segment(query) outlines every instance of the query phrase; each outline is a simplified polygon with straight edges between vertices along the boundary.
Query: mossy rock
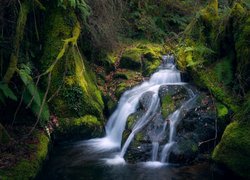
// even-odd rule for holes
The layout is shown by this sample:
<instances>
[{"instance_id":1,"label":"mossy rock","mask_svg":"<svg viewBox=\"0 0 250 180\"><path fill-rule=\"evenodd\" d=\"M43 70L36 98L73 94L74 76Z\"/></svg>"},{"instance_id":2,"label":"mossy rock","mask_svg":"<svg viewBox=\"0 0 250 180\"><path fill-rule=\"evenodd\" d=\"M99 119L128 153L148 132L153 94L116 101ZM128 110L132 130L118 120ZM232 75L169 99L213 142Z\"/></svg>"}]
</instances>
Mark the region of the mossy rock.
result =
<instances>
[{"instance_id":1,"label":"mossy rock","mask_svg":"<svg viewBox=\"0 0 250 180\"><path fill-rule=\"evenodd\" d=\"M221 102L229 108L235 112L239 109L238 102L227 88L221 84L216 75L215 71L212 70L214 69L209 69L207 70L201 70L198 72L194 72L193 77L196 85L197 85L201 87L209 89L211 92L215 97L215 98Z\"/></svg>"},{"instance_id":2,"label":"mossy rock","mask_svg":"<svg viewBox=\"0 0 250 180\"><path fill-rule=\"evenodd\" d=\"M102 123L94 116L90 115L85 115L85 116L78 118L59 118L59 127L56 129L55 134L56 139L59 140L75 139L90 138L96 137L102 135L103 129Z\"/></svg>"},{"instance_id":3,"label":"mossy rock","mask_svg":"<svg viewBox=\"0 0 250 180\"><path fill-rule=\"evenodd\" d=\"M125 82L123 82L119 84L118 85L115 92L115 96L118 98L120 98L123 93L131 87L131 85Z\"/></svg>"},{"instance_id":4,"label":"mossy rock","mask_svg":"<svg viewBox=\"0 0 250 180\"><path fill-rule=\"evenodd\" d=\"M249 170L250 168L250 138L249 140L250 134L250 126L249 122L247 123L240 123L235 121L228 126L225 131L220 142L216 147L213 153L212 157L216 162L221 163L225 165L239 175L246 178L250 178Z\"/></svg>"},{"instance_id":5,"label":"mossy rock","mask_svg":"<svg viewBox=\"0 0 250 180\"><path fill-rule=\"evenodd\" d=\"M41 169L44 162L48 154L49 144L49 138L44 134L45 133L40 131L36 131L35 130L34 135L38 140L38 144L35 145L35 150L30 159L22 159L13 167L9 169L3 170L5 171L0 171L0 179L34 179L38 173ZM30 149L31 152L34 149Z\"/></svg>"},{"instance_id":6,"label":"mossy rock","mask_svg":"<svg viewBox=\"0 0 250 180\"><path fill-rule=\"evenodd\" d=\"M161 106L161 110L162 116L164 119L168 117L170 114L174 112L174 110L180 106L180 104L186 100L188 96L188 92L187 91L183 86L174 85L168 86L170 85L164 85L160 87L159 91Z\"/></svg>"},{"instance_id":7,"label":"mossy rock","mask_svg":"<svg viewBox=\"0 0 250 180\"><path fill-rule=\"evenodd\" d=\"M163 46L159 44L157 44L146 42L137 42L130 47L125 50L121 58L120 63L120 67L133 70L140 71L142 72L144 76L148 76L150 75L157 69L161 62L161 57L164 53Z\"/></svg>"},{"instance_id":8,"label":"mossy rock","mask_svg":"<svg viewBox=\"0 0 250 180\"><path fill-rule=\"evenodd\" d=\"M76 44L81 31L79 23L75 13L71 8L67 11L60 8L52 9L49 11L50 16L46 24L46 29L44 53L40 61L42 69L40 70L45 71L50 68L55 61L58 63L54 64L51 74L51 84L49 94L51 96L58 92L50 104L50 107L57 116L64 118L73 117L77 118L88 114L96 116L99 118L103 118L103 113L104 105L101 94L96 85L96 80L95 76L83 55L79 51ZM47 87L47 79L44 79L44 86ZM70 42L69 44L65 44L66 42Z\"/></svg>"},{"instance_id":9,"label":"mossy rock","mask_svg":"<svg viewBox=\"0 0 250 180\"><path fill-rule=\"evenodd\" d=\"M120 67L122 68L134 70L140 71L141 69L141 64L142 50L138 48L133 48L129 49L125 50L125 51L122 56L120 60Z\"/></svg>"}]
</instances>

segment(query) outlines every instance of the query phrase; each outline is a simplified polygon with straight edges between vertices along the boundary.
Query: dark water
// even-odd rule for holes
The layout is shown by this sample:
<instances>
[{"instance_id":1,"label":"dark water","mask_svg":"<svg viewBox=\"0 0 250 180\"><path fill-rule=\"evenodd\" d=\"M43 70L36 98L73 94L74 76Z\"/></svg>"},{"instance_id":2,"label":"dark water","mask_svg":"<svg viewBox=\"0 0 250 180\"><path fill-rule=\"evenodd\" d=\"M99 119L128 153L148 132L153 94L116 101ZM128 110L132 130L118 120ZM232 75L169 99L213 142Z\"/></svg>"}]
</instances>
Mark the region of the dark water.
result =
<instances>
[{"instance_id":1,"label":"dark water","mask_svg":"<svg viewBox=\"0 0 250 180\"><path fill-rule=\"evenodd\" d=\"M97 153L90 149L82 142L78 142L73 144L67 144L61 145L54 147L53 151L50 156L51 157L48 161L40 174L37 178L39 180L58 180L75 180L79 179L86 180L169 180L177 180L181 179L198 180L203 179L207 180L222 179L239 179L230 173L226 171L220 169L213 165L206 162L200 163L193 165L185 166L171 165L167 165L159 167L146 167L145 164L137 164L115 165L107 165L103 159L113 155L110 153Z\"/></svg>"}]
</instances>

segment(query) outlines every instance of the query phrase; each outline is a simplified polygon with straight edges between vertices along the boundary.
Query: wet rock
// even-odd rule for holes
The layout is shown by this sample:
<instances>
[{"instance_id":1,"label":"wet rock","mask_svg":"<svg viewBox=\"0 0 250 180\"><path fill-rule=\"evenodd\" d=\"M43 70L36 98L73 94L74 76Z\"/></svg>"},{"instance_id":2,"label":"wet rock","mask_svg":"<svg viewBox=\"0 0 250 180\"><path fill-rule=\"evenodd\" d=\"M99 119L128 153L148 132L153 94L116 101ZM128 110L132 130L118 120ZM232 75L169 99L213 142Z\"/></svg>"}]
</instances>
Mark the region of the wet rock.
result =
<instances>
[{"instance_id":1,"label":"wet rock","mask_svg":"<svg viewBox=\"0 0 250 180\"><path fill-rule=\"evenodd\" d=\"M176 143L174 148L170 155L170 161L176 163L189 163L195 161L195 158L203 153L210 152L213 148L214 139L216 131L215 127L216 115L216 111L213 105L212 98L204 93L200 93L199 97L196 102L194 106L190 111L185 114L183 119L180 122L177 127L177 133L175 139Z\"/></svg>"},{"instance_id":2,"label":"wet rock","mask_svg":"<svg viewBox=\"0 0 250 180\"><path fill-rule=\"evenodd\" d=\"M184 86L178 85L164 85L159 88L159 94L161 102L161 109L163 118L166 118L178 108L182 105L181 104L189 98L189 95L186 88Z\"/></svg>"},{"instance_id":3,"label":"wet rock","mask_svg":"<svg viewBox=\"0 0 250 180\"><path fill-rule=\"evenodd\" d=\"M146 92L141 96L139 100L139 104L140 108L146 111L150 106L153 94L155 93L151 91L147 91L149 92Z\"/></svg>"},{"instance_id":4,"label":"wet rock","mask_svg":"<svg viewBox=\"0 0 250 180\"><path fill-rule=\"evenodd\" d=\"M185 102L190 98L191 94L190 88L198 95L194 103L190 107L186 107L180 115L182 118L176 127L176 134L174 137L175 144L171 147L169 162L184 164L191 163L202 157L213 149L213 140L216 131L215 127L216 115L216 111L211 97L206 92L199 92L193 87L182 86L180 85L164 85L159 88L159 95L161 103L154 117L139 133L135 135L134 139L129 147L125 157L130 162L150 161L152 157L152 142L159 142L158 160L160 159L160 155L164 146L168 141L169 137L170 125L171 121L166 123L166 117L176 110ZM143 115L150 104L150 100L152 97L152 92L148 92L143 94L140 100L140 104L137 112L131 115L128 119L128 124L125 132L128 133L126 137L130 134L134 123L136 123ZM161 130L165 124L165 132Z\"/></svg>"}]
</instances>

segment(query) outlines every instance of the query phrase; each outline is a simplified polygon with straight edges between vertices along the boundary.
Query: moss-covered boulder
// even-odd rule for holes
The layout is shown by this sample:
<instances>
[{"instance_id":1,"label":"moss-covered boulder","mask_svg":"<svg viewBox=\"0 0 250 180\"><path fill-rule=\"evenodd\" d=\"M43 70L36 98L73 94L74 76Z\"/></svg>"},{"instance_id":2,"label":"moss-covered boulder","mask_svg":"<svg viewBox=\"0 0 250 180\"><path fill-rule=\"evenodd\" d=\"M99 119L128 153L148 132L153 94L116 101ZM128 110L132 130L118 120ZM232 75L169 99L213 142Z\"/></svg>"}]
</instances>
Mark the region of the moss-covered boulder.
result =
<instances>
[{"instance_id":1,"label":"moss-covered boulder","mask_svg":"<svg viewBox=\"0 0 250 180\"><path fill-rule=\"evenodd\" d=\"M3 170L5 171L0 170L0 179L27 179L34 179L38 173L41 169L44 162L48 154L49 144L50 141L48 137L43 132L36 130L33 135L34 135L35 139L37 139L37 143L35 144L31 144L27 150L31 153L31 154L30 158L26 159L27 158L22 158L12 167L8 169Z\"/></svg>"},{"instance_id":2,"label":"moss-covered boulder","mask_svg":"<svg viewBox=\"0 0 250 180\"><path fill-rule=\"evenodd\" d=\"M145 42L134 43L131 47L126 48L121 57L120 63L120 67L123 68L134 70L141 72L144 76L148 76L154 72L157 69L161 62L161 57L164 52L163 46L159 44L156 44Z\"/></svg>"},{"instance_id":3,"label":"moss-covered boulder","mask_svg":"<svg viewBox=\"0 0 250 180\"><path fill-rule=\"evenodd\" d=\"M103 126L102 122L98 121L97 117L90 115L85 115L85 116L78 118L60 118L59 121L59 126L56 128L55 135L56 140L60 140L75 139L84 139L91 138L99 136L101 136L103 132Z\"/></svg>"},{"instance_id":4,"label":"moss-covered boulder","mask_svg":"<svg viewBox=\"0 0 250 180\"><path fill-rule=\"evenodd\" d=\"M226 129L222 137L221 141L216 147L213 153L213 154L212 158L217 162L221 163L225 165L239 175L246 178L250 178L249 170L250 168L250 141L249 136L250 138L250 126L249 122L246 123L232 122Z\"/></svg>"},{"instance_id":5,"label":"moss-covered boulder","mask_svg":"<svg viewBox=\"0 0 250 180\"><path fill-rule=\"evenodd\" d=\"M176 85L162 85L159 89L159 94L161 102L161 112L164 119L165 119L178 108L179 108L184 101L188 99L189 95L185 87L184 86Z\"/></svg>"},{"instance_id":6,"label":"moss-covered boulder","mask_svg":"<svg viewBox=\"0 0 250 180\"><path fill-rule=\"evenodd\" d=\"M48 14L47 20L45 24L46 28L44 42L44 47L43 54L40 61L41 67L41 71L44 72L44 77L49 77L44 79L44 86L45 90L49 85L49 97L51 97L50 107L55 115L60 119L71 119L68 126L66 120L61 124L66 123L63 128L64 132L68 132L75 133L70 129L72 125L81 127L82 123L87 127L92 128L93 118L85 118L85 115L91 115L96 117L101 121L103 118L103 113L104 105L101 93L97 87L95 76L85 58L79 49L77 42L81 32L80 24L73 9L69 8L65 10L59 7L56 8L50 7ZM84 123L78 120L84 117ZM90 119L90 123L86 122ZM69 130L65 129L69 128Z\"/></svg>"},{"instance_id":7,"label":"moss-covered boulder","mask_svg":"<svg viewBox=\"0 0 250 180\"><path fill-rule=\"evenodd\" d=\"M163 149L164 145L168 142L170 130L170 125L171 121L167 119L173 113L185 103L192 96L191 89L198 96L189 102L188 106L181 110L179 117L182 119L176 125L176 134L174 138L175 143L171 148L169 159L170 162L177 163L182 163L182 164L195 162L198 157L205 157L205 153L212 151L216 135L216 112L212 97L205 92L201 92L191 86L185 85L164 85L159 88L159 94L160 102L159 107L156 108L156 113L150 120L145 127L135 134L134 138L129 147L125 158L130 162L147 161L151 159L152 153L152 143L159 143L159 152ZM127 122L125 130L123 134L123 143L124 143L132 131L134 126L143 116L147 110L152 98L152 92L149 91L145 93L140 97L137 111L129 116ZM165 131L162 131L164 127Z\"/></svg>"},{"instance_id":8,"label":"moss-covered boulder","mask_svg":"<svg viewBox=\"0 0 250 180\"><path fill-rule=\"evenodd\" d=\"M141 69L141 62L142 54L142 50L136 47L134 48L133 48L125 50L125 51L122 56L120 60L120 67L123 68L134 70L140 71Z\"/></svg>"}]
</instances>

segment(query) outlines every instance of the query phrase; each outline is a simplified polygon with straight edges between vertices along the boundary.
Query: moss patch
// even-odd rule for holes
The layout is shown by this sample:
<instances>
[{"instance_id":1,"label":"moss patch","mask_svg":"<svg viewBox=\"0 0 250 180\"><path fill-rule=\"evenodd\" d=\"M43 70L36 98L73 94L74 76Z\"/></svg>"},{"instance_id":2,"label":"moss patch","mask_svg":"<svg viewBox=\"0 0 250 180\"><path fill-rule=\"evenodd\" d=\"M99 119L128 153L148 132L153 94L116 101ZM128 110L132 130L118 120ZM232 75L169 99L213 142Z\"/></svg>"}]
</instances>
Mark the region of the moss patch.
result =
<instances>
[{"instance_id":1,"label":"moss patch","mask_svg":"<svg viewBox=\"0 0 250 180\"><path fill-rule=\"evenodd\" d=\"M250 134L250 125L248 121L248 123L244 123L232 122L226 129L222 137L222 138L221 142L217 145L213 153L213 154L212 158L216 161L224 164L229 168L239 175L246 178L250 178L249 170L250 168L250 138L249 140Z\"/></svg>"},{"instance_id":2,"label":"moss patch","mask_svg":"<svg viewBox=\"0 0 250 180\"><path fill-rule=\"evenodd\" d=\"M228 113L228 108L222 104L220 103L216 103L217 112L217 116L220 118L221 118L225 117Z\"/></svg>"},{"instance_id":3,"label":"moss patch","mask_svg":"<svg viewBox=\"0 0 250 180\"><path fill-rule=\"evenodd\" d=\"M122 55L120 62L120 67L123 68L140 71L144 76L148 76L154 72L157 69L161 62L161 57L163 53L164 55L164 49L162 45L161 44L157 44L146 42L137 42L133 44L128 48L126 49Z\"/></svg>"},{"instance_id":4,"label":"moss patch","mask_svg":"<svg viewBox=\"0 0 250 180\"><path fill-rule=\"evenodd\" d=\"M174 111L175 107L175 105L171 95L166 95L166 96L162 98L161 107L162 115L164 119L167 118L168 115Z\"/></svg>"},{"instance_id":5,"label":"moss patch","mask_svg":"<svg viewBox=\"0 0 250 180\"><path fill-rule=\"evenodd\" d=\"M38 140L38 144L37 144L30 146L30 151L34 151L34 154L31 155L30 159L21 159L13 168L7 169L3 171L0 171L0 178L5 179L34 179L40 170L42 166L42 164L46 158L48 153L49 139L44 133L39 131L35 131L34 135L37 139Z\"/></svg>"},{"instance_id":6,"label":"moss patch","mask_svg":"<svg viewBox=\"0 0 250 180\"><path fill-rule=\"evenodd\" d=\"M79 50L77 42L81 29L77 17L73 10L68 10L68 11L58 8L54 9L51 9L48 23L46 25L47 29L46 32L44 53L40 61L42 66L42 71L48 71L50 68L52 72L50 94L52 95L57 92L50 106L51 106L53 111L57 116L62 118L73 117L77 118L89 114L94 115L99 118L103 118L103 111L104 105L102 100L101 93L96 86L96 79L85 59ZM44 84L47 84L46 80Z\"/></svg>"},{"instance_id":7,"label":"moss patch","mask_svg":"<svg viewBox=\"0 0 250 180\"><path fill-rule=\"evenodd\" d=\"M74 138L89 138L99 136L102 134L103 127L102 129L102 124L95 116L89 115L85 115L85 116L78 118L61 118L59 121L59 126L56 130L56 138L60 139L59 140L63 139Z\"/></svg>"}]
</instances>

